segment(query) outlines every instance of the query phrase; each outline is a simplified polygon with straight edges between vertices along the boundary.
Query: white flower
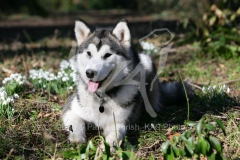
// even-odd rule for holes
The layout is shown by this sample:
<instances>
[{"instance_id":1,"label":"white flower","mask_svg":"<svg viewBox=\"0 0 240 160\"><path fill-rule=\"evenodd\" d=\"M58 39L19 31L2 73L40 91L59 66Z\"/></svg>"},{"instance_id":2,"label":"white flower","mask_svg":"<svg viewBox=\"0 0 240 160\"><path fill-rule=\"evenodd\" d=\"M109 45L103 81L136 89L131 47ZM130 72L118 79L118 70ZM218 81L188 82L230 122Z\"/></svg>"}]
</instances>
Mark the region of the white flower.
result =
<instances>
[{"instance_id":1,"label":"white flower","mask_svg":"<svg viewBox=\"0 0 240 160\"><path fill-rule=\"evenodd\" d=\"M152 43L147 42L144 41L140 42L140 43L144 50L154 50L155 48L154 44Z\"/></svg>"},{"instance_id":2,"label":"white flower","mask_svg":"<svg viewBox=\"0 0 240 160\"><path fill-rule=\"evenodd\" d=\"M212 91L212 87L210 85L208 88L208 91Z\"/></svg>"},{"instance_id":3,"label":"white flower","mask_svg":"<svg viewBox=\"0 0 240 160\"><path fill-rule=\"evenodd\" d=\"M61 78L63 76L63 72L61 71L59 72L58 73L57 78Z\"/></svg>"},{"instance_id":4,"label":"white flower","mask_svg":"<svg viewBox=\"0 0 240 160\"><path fill-rule=\"evenodd\" d=\"M146 52L148 54L153 53L151 52L155 52L155 54L158 50L157 47L152 43L143 41L141 42L140 43L140 44L142 47L145 53Z\"/></svg>"},{"instance_id":5,"label":"white flower","mask_svg":"<svg viewBox=\"0 0 240 160\"><path fill-rule=\"evenodd\" d=\"M227 88L226 87L225 83L223 86L223 89Z\"/></svg>"},{"instance_id":6,"label":"white flower","mask_svg":"<svg viewBox=\"0 0 240 160\"><path fill-rule=\"evenodd\" d=\"M205 92L206 90L206 88L204 86L202 89L202 92Z\"/></svg>"},{"instance_id":7,"label":"white flower","mask_svg":"<svg viewBox=\"0 0 240 160\"><path fill-rule=\"evenodd\" d=\"M213 88L213 90L216 90L216 85L214 85Z\"/></svg>"},{"instance_id":8,"label":"white flower","mask_svg":"<svg viewBox=\"0 0 240 160\"><path fill-rule=\"evenodd\" d=\"M26 76L22 76L21 74L17 73L13 74L11 74L10 77L8 77L4 78L2 82L4 84L8 84L6 83L11 84L15 82L21 85L25 83L26 79Z\"/></svg>"},{"instance_id":9,"label":"white flower","mask_svg":"<svg viewBox=\"0 0 240 160\"><path fill-rule=\"evenodd\" d=\"M70 67L70 63L66 60L62 60L64 61L61 61L60 66L60 70L62 70L66 69Z\"/></svg>"},{"instance_id":10,"label":"white flower","mask_svg":"<svg viewBox=\"0 0 240 160\"><path fill-rule=\"evenodd\" d=\"M8 103L5 99L2 104L5 105L9 104Z\"/></svg>"},{"instance_id":11,"label":"white flower","mask_svg":"<svg viewBox=\"0 0 240 160\"><path fill-rule=\"evenodd\" d=\"M7 96L7 93L4 88L5 87L1 87L0 90L0 100L2 101L6 100Z\"/></svg>"},{"instance_id":12,"label":"white flower","mask_svg":"<svg viewBox=\"0 0 240 160\"><path fill-rule=\"evenodd\" d=\"M227 93L230 93L230 88L228 86L227 91Z\"/></svg>"},{"instance_id":13,"label":"white flower","mask_svg":"<svg viewBox=\"0 0 240 160\"><path fill-rule=\"evenodd\" d=\"M73 90L73 87L71 86L70 85L68 89L70 90Z\"/></svg>"},{"instance_id":14,"label":"white flower","mask_svg":"<svg viewBox=\"0 0 240 160\"><path fill-rule=\"evenodd\" d=\"M6 99L7 103L10 103L11 102L11 98L9 97Z\"/></svg>"},{"instance_id":15,"label":"white flower","mask_svg":"<svg viewBox=\"0 0 240 160\"><path fill-rule=\"evenodd\" d=\"M70 66L74 73L75 71L76 73L76 64L74 59L73 58L69 60Z\"/></svg>"},{"instance_id":16,"label":"white flower","mask_svg":"<svg viewBox=\"0 0 240 160\"><path fill-rule=\"evenodd\" d=\"M73 79L74 82L78 81L77 80L77 76L76 72L72 72L70 75Z\"/></svg>"},{"instance_id":17,"label":"white flower","mask_svg":"<svg viewBox=\"0 0 240 160\"><path fill-rule=\"evenodd\" d=\"M62 81L64 82L69 80L69 77L62 77Z\"/></svg>"},{"instance_id":18,"label":"white flower","mask_svg":"<svg viewBox=\"0 0 240 160\"><path fill-rule=\"evenodd\" d=\"M15 93L13 96L16 100L17 99L19 98L19 95Z\"/></svg>"}]
</instances>

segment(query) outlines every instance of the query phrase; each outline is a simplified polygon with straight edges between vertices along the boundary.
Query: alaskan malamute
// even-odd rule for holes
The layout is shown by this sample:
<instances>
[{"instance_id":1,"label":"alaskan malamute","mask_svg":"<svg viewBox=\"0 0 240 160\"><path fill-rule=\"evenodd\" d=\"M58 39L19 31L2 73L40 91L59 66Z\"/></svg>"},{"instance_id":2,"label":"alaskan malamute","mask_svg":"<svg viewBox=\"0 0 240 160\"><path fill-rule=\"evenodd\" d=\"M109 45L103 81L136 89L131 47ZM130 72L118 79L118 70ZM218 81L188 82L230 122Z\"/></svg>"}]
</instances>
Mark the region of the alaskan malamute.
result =
<instances>
[{"instance_id":1,"label":"alaskan malamute","mask_svg":"<svg viewBox=\"0 0 240 160\"><path fill-rule=\"evenodd\" d=\"M169 83L163 84L154 78L156 75L156 69L150 57L144 54L140 54L136 53L131 44L132 37L126 20L121 20L113 27L106 28L92 27L82 20L75 21L75 34L78 46L75 58L78 82L76 92L69 99L62 111L62 119L65 126L69 133L69 141L74 142L86 143L86 137L85 133L86 129L85 123L93 123L98 127L103 129L103 133L107 142L113 147L120 141L124 139L129 125L135 123L138 119L142 112L146 110L150 115L154 117L164 104L169 101L174 101L185 96L182 87L177 83Z\"/></svg>"}]
</instances>

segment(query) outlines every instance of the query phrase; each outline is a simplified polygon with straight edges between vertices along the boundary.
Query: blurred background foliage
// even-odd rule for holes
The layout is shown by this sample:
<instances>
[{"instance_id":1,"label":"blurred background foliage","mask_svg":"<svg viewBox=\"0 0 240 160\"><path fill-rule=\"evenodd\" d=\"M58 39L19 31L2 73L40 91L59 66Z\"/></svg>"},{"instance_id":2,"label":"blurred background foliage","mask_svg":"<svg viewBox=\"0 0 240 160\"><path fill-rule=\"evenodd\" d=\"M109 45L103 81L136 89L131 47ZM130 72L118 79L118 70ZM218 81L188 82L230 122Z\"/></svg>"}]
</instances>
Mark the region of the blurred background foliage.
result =
<instances>
[{"instance_id":1,"label":"blurred background foliage","mask_svg":"<svg viewBox=\"0 0 240 160\"><path fill-rule=\"evenodd\" d=\"M203 0L199 1L179 0L125 0L50 0L7 0L3 1L0 1L0 19L6 19L9 15L18 14L29 16L51 17L59 13L74 13L80 11L117 9L125 12L130 11L134 11L140 15L151 15L160 19L177 19L182 24L184 28L190 31L185 39L178 40L179 44L193 43L198 41L198 46L202 49L199 53L200 56L215 57L220 56L226 58L226 59L239 57L240 53L240 46L239 48L240 40L240 0Z\"/></svg>"},{"instance_id":2,"label":"blurred background foliage","mask_svg":"<svg viewBox=\"0 0 240 160\"><path fill-rule=\"evenodd\" d=\"M5 1L0 1L0 13L3 14L21 13L26 14L31 14L43 16L51 15L51 13L56 12L72 12L82 10L95 10L118 9L126 9L138 11L142 13L148 14L155 13L159 13L163 12L167 10L171 10L173 12L178 12L186 17L200 16L208 10L210 6L214 4L221 9L225 8L231 10L235 11L239 8L240 4L239 0L203 0L199 1L177 0L143 0L145 1L139 0L105 0L50 0L52 1L46 0L9 0ZM183 12L188 13L187 15Z\"/></svg>"}]
</instances>

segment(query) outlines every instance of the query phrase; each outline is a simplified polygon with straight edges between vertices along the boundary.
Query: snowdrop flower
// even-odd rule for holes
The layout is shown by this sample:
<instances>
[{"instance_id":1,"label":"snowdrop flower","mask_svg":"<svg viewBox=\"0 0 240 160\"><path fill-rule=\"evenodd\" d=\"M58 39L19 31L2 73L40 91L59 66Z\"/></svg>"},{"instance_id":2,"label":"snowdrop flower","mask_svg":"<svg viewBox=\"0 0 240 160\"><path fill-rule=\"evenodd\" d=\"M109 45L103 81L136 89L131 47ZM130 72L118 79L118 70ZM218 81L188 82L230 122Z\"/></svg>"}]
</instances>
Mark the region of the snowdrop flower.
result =
<instances>
[{"instance_id":1,"label":"snowdrop flower","mask_svg":"<svg viewBox=\"0 0 240 160\"><path fill-rule=\"evenodd\" d=\"M216 85L214 85L213 88L213 90L216 90Z\"/></svg>"},{"instance_id":2,"label":"snowdrop flower","mask_svg":"<svg viewBox=\"0 0 240 160\"><path fill-rule=\"evenodd\" d=\"M70 63L66 60L62 60L64 61L61 61L60 66L60 70L68 69L70 67Z\"/></svg>"},{"instance_id":3,"label":"snowdrop flower","mask_svg":"<svg viewBox=\"0 0 240 160\"><path fill-rule=\"evenodd\" d=\"M212 91L212 87L210 85L208 88L208 91Z\"/></svg>"},{"instance_id":4,"label":"snowdrop flower","mask_svg":"<svg viewBox=\"0 0 240 160\"><path fill-rule=\"evenodd\" d=\"M76 72L76 67L75 60L73 58L69 60L70 66L72 71L73 69L73 72Z\"/></svg>"},{"instance_id":5,"label":"snowdrop flower","mask_svg":"<svg viewBox=\"0 0 240 160\"><path fill-rule=\"evenodd\" d=\"M62 77L62 81L64 82L69 80L69 78L67 77Z\"/></svg>"},{"instance_id":6,"label":"snowdrop flower","mask_svg":"<svg viewBox=\"0 0 240 160\"><path fill-rule=\"evenodd\" d=\"M2 86L0 89L0 100L5 100L7 96L7 94L4 88Z\"/></svg>"},{"instance_id":7,"label":"snowdrop flower","mask_svg":"<svg viewBox=\"0 0 240 160\"><path fill-rule=\"evenodd\" d=\"M70 90L73 90L73 87L71 86L70 85L68 89Z\"/></svg>"},{"instance_id":8,"label":"snowdrop flower","mask_svg":"<svg viewBox=\"0 0 240 160\"><path fill-rule=\"evenodd\" d=\"M202 89L202 93L203 91L205 94L206 88L204 86Z\"/></svg>"},{"instance_id":9,"label":"snowdrop flower","mask_svg":"<svg viewBox=\"0 0 240 160\"><path fill-rule=\"evenodd\" d=\"M4 100L2 104L5 105L7 105L8 104L6 100Z\"/></svg>"},{"instance_id":10,"label":"snowdrop flower","mask_svg":"<svg viewBox=\"0 0 240 160\"><path fill-rule=\"evenodd\" d=\"M3 79L2 84L6 84L9 80L10 82L10 79L11 78L7 77Z\"/></svg>"},{"instance_id":11,"label":"snowdrop flower","mask_svg":"<svg viewBox=\"0 0 240 160\"><path fill-rule=\"evenodd\" d=\"M15 82L16 82L21 85L25 83L26 79L26 76L22 76L21 74L17 73L13 74L11 74L10 77L8 77L4 78L2 82L3 84L7 84L7 83L11 84Z\"/></svg>"},{"instance_id":12,"label":"snowdrop flower","mask_svg":"<svg viewBox=\"0 0 240 160\"><path fill-rule=\"evenodd\" d=\"M77 76L76 72L72 72L70 75L73 79L74 82L78 81L77 80Z\"/></svg>"},{"instance_id":13,"label":"snowdrop flower","mask_svg":"<svg viewBox=\"0 0 240 160\"><path fill-rule=\"evenodd\" d=\"M9 97L6 99L7 103L14 103L14 99L11 97Z\"/></svg>"},{"instance_id":14,"label":"snowdrop flower","mask_svg":"<svg viewBox=\"0 0 240 160\"><path fill-rule=\"evenodd\" d=\"M230 88L228 86L227 91L227 93L230 93Z\"/></svg>"},{"instance_id":15,"label":"snowdrop flower","mask_svg":"<svg viewBox=\"0 0 240 160\"><path fill-rule=\"evenodd\" d=\"M140 41L140 43L144 50L152 50L156 47L151 43L142 41L141 43Z\"/></svg>"},{"instance_id":16,"label":"snowdrop flower","mask_svg":"<svg viewBox=\"0 0 240 160\"><path fill-rule=\"evenodd\" d=\"M61 71L59 72L58 73L57 78L61 78L63 76L63 72Z\"/></svg>"},{"instance_id":17,"label":"snowdrop flower","mask_svg":"<svg viewBox=\"0 0 240 160\"><path fill-rule=\"evenodd\" d=\"M223 86L223 89L227 88L226 87L225 83Z\"/></svg>"},{"instance_id":18,"label":"snowdrop flower","mask_svg":"<svg viewBox=\"0 0 240 160\"><path fill-rule=\"evenodd\" d=\"M140 43L141 47L142 45L143 50L147 51L147 53L151 53L151 51L156 52L157 52L157 48L156 47L153 43L142 41Z\"/></svg>"},{"instance_id":19,"label":"snowdrop flower","mask_svg":"<svg viewBox=\"0 0 240 160\"><path fill-rule=\"evenodd\" d=\"M19 95L15 93L13 96L16 100L17 99L19 98Z\"/></svg>"}]
</instances>

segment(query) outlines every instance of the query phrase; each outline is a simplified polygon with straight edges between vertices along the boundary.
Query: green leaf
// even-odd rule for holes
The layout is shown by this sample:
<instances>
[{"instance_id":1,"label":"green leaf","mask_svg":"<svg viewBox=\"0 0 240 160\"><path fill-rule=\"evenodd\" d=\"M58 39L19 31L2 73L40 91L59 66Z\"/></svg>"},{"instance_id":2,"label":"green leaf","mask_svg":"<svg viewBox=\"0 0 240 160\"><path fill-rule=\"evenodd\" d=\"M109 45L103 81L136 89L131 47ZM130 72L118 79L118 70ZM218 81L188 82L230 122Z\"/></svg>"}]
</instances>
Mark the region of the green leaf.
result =
<instances>
[{"instance_id":1,"label":"green leaf","mask_svg":"<svg viewBox=\"0 0 240 160\"><path fill-rule=\"evenodd\" d=\"M170 141L169 140L165 142L164 142L161 147L162 152L164 155L167 154L168 146L170 145Z\"/></svg>"},{"instance_id":2,"label":"green leaf","mask_svg":"<svg viewBox=\"0 0 240 160\"><path fill-rule=\"evenodd\" d=\"M172 148L174 152L177 157L180 156L180 151L176 146L176 144L174 144L173 143Z\"/></svg>"},{"instance_id":3,"label":"green leaf","mask_svg":"<svg viewBox=\"0 0 240 160\"><path fill-rule=\"evenodd\" d=\"M193 153L193 148L190 148L192 147L186 144L186 147L188 151L192 156L194 152Z\"/></svg>"},{"instance_id":4,"label":"green leaf","mask_svg":"<svg viewBox=\"0 0 240 160\"><path fill-rule=\"evenodd\" d=\"M216 154L214 152L209 156L207 158L210 160L216 160Z\"/></svg>"},{"instance_id":5,"label":"green leaf","mask_svg":"<svg viewBox=\"0 0 240 160\"><path fill-rule=\"evenodd\" d=\"M193 137L189 137L191 138L187 139L186 144L189 145L193 150L194 148L194 141Z\"/></svg>"},{"instance_id":6,"label":"green leaf","mask_svg":"<svg viewBox=\"0 0 240 160\"><path fill-rule=\"evenodd\" d=\"M210 124L206 124L205 127L206 127L208 131L216 131L216 127L214 125Z\"/></svg>"},{"instance_id":7,"label":"green leaf","mask_svg":"<svg viewBox=\"0 0 240 160\"><path fill-rule=\"evenodd\" d=\"M108 157L110 157L111 153L110 150L110 146L105 140L104 142L105 152Z\"/></svg>"},{"instance_id":8,"label":"green leaf","mask_svg":"<svg viewBox=\"0 0 240 160\"><path fill-rule=\"evenodd\" d=\"M87 145L87 147L85 151L86 158L87 157L89 157L89 145Z\"/></svg>"},{"instance_id":9,"label":"green leaf","mask_svg":"<svg viewBox=\"0 0 240 160\"><path fill-rule=\"evenodd\" d=\"M201 137L201 133L202 127L203 118L201 119L200 119L197 125L197 129L198 137Z\"/></svg>"},{"instance_id":10,"label":"green leaf","mask_svg":"<svg viewBox=\"0 0 240 160\"><path fill-rule=\"evenodd\" d=\"M78 155L77 153L71 150L67 150L69 151L64 151L63 154L65 158L72 158Z\"/></svg>"},{"instance_id":11,"label":"green leaf","mask_svg":"<svg viewBox=\"0 0 240 160\"><path fill-rule=\"evenodd\" d=\"M213 148L217 150L217 152L221 153L222 149L221 145L219 141L216 137L210 136L209 139L210 143Z\"/></svg>"},{"instance_id":12,"label":"green leaf","mask_svg":"<svg viewBox=\"0 0 240 160\"><path fill-rule=\"evenodd\" d=\"M198 153L203 153L201 154L206 155L209 150L210 150L210 146L209 142L202 137L200 137L197 141L195 148L195 152Z\"/></svg>"},{"instance_id":13,"label":"green leaf","mask_svg":"<svg viewBox=\"0 0 240 160\"><path fill-rule=\"evenodd\" d=\"M209 25L212 26L213 26L216 21L217 17L216 16L212 16L209 20Z\"/></svg>"},{"instance_id":14,"label":"green leaf","mask_svg":"<svg viewBox=\"0 0 240 160\"><path fill-rule=\"evenodd\" d=\"M102 155L101 153L101 158L104 160L108 160L110 158L108 156L103 153Z\"/></svg>"},{"instance_id":15,"label":"green leaf","mask_svg":"<svg viewBox=\"0 0 240 160\"><path fill-rule=\"evenodd\" d=\"M190 138L190 137L192 133L192 131L190 130L187 131L186 132L185 130L184 135L187 139Z\"/></svg>"},{"instance_id":16,"label":"green leaf","mask_svg":"<svg viewBox=\"0 0 240 160\"><path fill-rule=\"evenodd\" d=\"M185 121L185 124L188 126L192 127L196 125L197 125L197 123L193 121Z\"/></svg>"},{"instance_id":17,"label":"green leaf","mask_svg":"<svg viewBox=\"0 0 240 160\"><path fill-rule=\"evenodd\" d=\"M134 153L130 151L123 151L122 153L122 157L120 158L127 159L136 159L136 157Z\"/></svg>"},{"instance_id":18,"label":"green leaf","mask_svg":"<svg viewBox=\"0 0 240 160\"><path fill-rule=\"evenodd\" d=\"M187 141L187 137L186 139L184 132L180 137L181 137L181 138L185 143Z\"/></svg>"},{"instance_id":19,"label":"green leaf","mask_svg":"<svg viewBox=\"0 0 240 160\"><path fill-rule=\"evenodd\" d=\"M87 147L87 145L86 144L82 144L79 149L80 154L85 153L85 151Z\"/></svg>"},{"instance_id":20,"label":"green leaf","mask_svg":"<svg viewBox=\"0 0 240 160\"><path fill-rule=\"evenodd\" d=\"M222 153L217 153L216 155L216 159L219 160L225 160L225 158Z\"/></svg>"},{"instance_id":21,"label":"green leaf","mask_svg":"<svg viewBox=\"0 0 240 160\"><path fill-rule=\"evenodd\" d=\"M57 93L59 93L59 91L56 83L55 82L52 86L53 90Z\"/></svg>"},{"instance_id":22,"label":"green leaf","mask_svg":"<svg viewBox=\"0 0 240 160\"><path fill-rule=\"evenodd\" d=\"M171 160L175 159L174 153L172 147L171 147L167 149L167 154L164 154L164 159L167 160Z\"/></svg>"},{"instance_id":23,"label":"green leaf","mask_svg":"<svg viewBox=\"0 0 240 160\"><path fill-rule=\"evenodd\" d=\"M185 148L179 148L179 152L182 157L184 157L186 154L185 150L183 149Z\"/></svg>"},{"instance_id":24,"label":"green leaf","mask_svg":"<svg viewBox=\"0 0 240 160\"><path fill-rule=\"evenodd\" d=\"M195 149L193 138L193 137L191 137L185 141L186 145L186 147L188 151L192 156L194 152L193 150Z\"/></svg>"},{"instance_id":25,"label":"green leaf","mask_svg":"<svg viewBox=\"0 0 240 160\"><path fill-rule=\"evenodd\" d=\"M93 150L94 151L96 151L97 150L92 141L91 139L88 144L89 148Z\"/></svg>"},{"instance_id":26,"label":"green leaf","mask_svg":"<svg viewBox=\"0 0 240 160\"><path fill-rule=\"evenodd\" d=\"M226 136L226 131L225 127L222 122L223 121L218 120L220 119L215 119L215 120L219 126L222 130L225 136Z\"/></svg>"},{"instance_id":27,"label":"green leaf","mask_svg":"<svg viewBox=\"0 0 240 160\"><path fill-rule=\"evenodd\" d=\"M181 137L174 135L172 139L172 142L176 144L177 143L179 142L179 138Z\"/></svg>"}]
</instances>

